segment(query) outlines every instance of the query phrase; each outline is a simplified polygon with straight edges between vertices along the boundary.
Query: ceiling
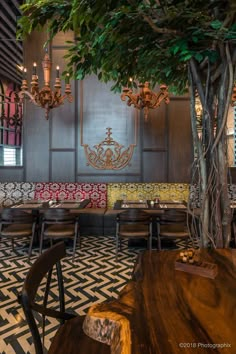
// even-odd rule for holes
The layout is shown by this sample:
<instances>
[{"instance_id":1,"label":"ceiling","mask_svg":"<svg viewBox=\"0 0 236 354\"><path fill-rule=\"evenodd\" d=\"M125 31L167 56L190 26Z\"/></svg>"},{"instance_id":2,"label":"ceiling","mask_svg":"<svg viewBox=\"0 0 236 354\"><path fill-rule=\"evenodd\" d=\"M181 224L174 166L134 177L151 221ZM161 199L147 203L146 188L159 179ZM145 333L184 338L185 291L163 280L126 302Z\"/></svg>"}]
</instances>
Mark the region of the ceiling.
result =
<instances>
[{"instance_id":1,"label":"ceiling","mask_svg":"<svg viewBox=\"0 0 236 354\"><path fill-rule=\"evenodd\" d=\"M0 3L0 78L5 78L15 83L20 83L21 81L22 75L19 69L18 70L16 64L22 64L23 60L23 47L21 42L16 41L16 24L17 20L20 15L19 7L23 0L1 0Z\"/></svg>"}]
</instances>

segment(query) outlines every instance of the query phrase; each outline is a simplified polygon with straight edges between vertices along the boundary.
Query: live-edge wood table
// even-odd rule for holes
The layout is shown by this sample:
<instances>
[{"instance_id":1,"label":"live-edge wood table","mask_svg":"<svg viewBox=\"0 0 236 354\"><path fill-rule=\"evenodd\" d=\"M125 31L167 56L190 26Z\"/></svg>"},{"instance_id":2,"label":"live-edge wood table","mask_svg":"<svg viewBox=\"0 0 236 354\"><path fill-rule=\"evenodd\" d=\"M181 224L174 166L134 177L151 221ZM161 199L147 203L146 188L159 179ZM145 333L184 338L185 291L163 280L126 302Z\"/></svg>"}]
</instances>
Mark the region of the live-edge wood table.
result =
<instances>
[{"instance_id":1,"label":"live-edge wood table","mask_svg":"<svg viewBox=\"0 0 236 354\"><path fill-rule=\"evenodd\" d=\"M217 249L207 250L200 250L200 256L202 260L217 264L218 268L218 273L215 279L208 278L175 270L174 263L180 251L146 251L139 256L132 279L121 292L118 299L94 305L90 308L84 322L84 329L85 333L95 339L111 345L111 354L144 354L213 353L236 353L236 250L228 249Z\"/></svg>"}]
</instances>

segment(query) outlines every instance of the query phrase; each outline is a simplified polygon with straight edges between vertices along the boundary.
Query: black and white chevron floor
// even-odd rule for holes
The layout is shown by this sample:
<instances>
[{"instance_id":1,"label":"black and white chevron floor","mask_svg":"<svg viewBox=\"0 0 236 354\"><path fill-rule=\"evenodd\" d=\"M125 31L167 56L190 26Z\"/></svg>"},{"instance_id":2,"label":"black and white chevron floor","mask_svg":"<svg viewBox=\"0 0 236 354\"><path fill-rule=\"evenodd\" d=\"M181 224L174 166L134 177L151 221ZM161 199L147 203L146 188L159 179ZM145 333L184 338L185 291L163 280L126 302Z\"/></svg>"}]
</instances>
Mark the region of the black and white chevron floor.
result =
<instances>
[{"instance_id":1,"label":"black and white chevron floor","mask_svg":"<svg viewBox=\"0 0 236 354\"><path fill-rule=\"evenodd\" d=\"M115 243L113 237L105 236L100 237L90 236L87 237L82 237L81 249L77 251L76 259L72 263L72 249L68 247L68 256L63 260L62 265L66 291L65 295L66 299L66 308L83 315L93 303L102 302L110 298L117 298L120 291L125 285L131 277L137 254L144 248L130 247L126 244L124 245L118 261L116 261L115 252ZM30 261L27 260L27 245L23 243L18 242L16 246L16 252L12 252L10 244L0 241L0 354L34 354L34 348L32 344L32 340L20 306L17 301L17 295L21 290L24 279L29 269L30 265L34 262L38 255L38 249L35 249ZM45 348L47 349L57 327L57 321L47 320Z\"/></svg>"}]
</instances>

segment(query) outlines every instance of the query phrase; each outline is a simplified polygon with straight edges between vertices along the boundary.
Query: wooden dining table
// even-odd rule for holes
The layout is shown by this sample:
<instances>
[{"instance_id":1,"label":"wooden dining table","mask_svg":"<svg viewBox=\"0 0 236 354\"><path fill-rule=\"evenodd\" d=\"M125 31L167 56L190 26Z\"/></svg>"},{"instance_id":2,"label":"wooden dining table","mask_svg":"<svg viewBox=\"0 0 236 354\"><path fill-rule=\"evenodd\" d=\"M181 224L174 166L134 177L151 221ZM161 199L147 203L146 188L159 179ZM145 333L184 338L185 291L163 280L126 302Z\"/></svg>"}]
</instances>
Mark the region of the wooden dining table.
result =
<instances>
[{"instance_id":1,"label":"wooden dining table","mask_svg":"<svg viewBox=\"0 0 236 354\"><path fill-rule=\"evenodd\" d=\"M92 200L88 199L84 199L80 201L74 200L50 200L44 201L38 200L32 199L34 200L23 200L18 202L11 205L11 208L16 208L24 210L32 210L45 211L48 209L58 208L63 209L71 209L69 210L78 209L82 209L86 207L90 202Z\"/></svg>"},{"instance_id":2,"label":"wooden dining table","mask_svg":"<svg viewBox=\"0 0 236 354\"><path fill-rule=\"evenodd\" d=\"M159 202L155 202L151 200L117 200L114 205L114 209L123 209L123 210L131 208L135 208L153 211L153 212L157 211L163 211L169 209L179 209L186 210L187 208L187 204L185 201L169 200L160 200Z\"/></svg>"},{"instance_id":3,"label":"wooden dining table","mask_svg":"<svg viewBox=\"0 0 236 354\"><path fill-rule=\"evenodd\" d=\"M94 339L111 345L111 354L139 354L218 353L236 353L236 250L230 249L201 249L198 253L199 258L205 265L205 262L215 266L217 270L215 278L210 278L205 275L194 274L176 269L175 263L179 256L179 251L144 251L138 258L131 281L123 288L118 299L93 305L89 310L85 319L83 328L86 334Z\"/></svg>"}]
</instances>

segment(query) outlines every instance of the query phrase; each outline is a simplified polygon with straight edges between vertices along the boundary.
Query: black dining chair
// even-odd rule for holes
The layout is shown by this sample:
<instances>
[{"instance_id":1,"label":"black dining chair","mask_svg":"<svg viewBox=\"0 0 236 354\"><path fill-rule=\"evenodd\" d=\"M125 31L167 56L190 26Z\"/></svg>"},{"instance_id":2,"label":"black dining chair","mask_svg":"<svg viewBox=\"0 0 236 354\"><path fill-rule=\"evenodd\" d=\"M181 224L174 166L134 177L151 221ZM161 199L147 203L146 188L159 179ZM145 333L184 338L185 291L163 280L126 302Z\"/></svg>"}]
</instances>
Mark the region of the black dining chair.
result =
<instances>
[{"instance_id":1,"label":"black dining chair","mask_svg":"<svg viewBox=\"0 0 236 354\"><path fill-rule=\"evenodd\" d=\"M25 212L25 211L14 208L3 208L0 219L0 237L3 239L7 239L11 240L12 250L15 251L14 244L15 239L25 239L23 238L29 239L29 247L28 254L30 258L34 241L36 235L36 231L37 219L32 213Z\"/></svg>"},{"instance_id":2,"label":"black dining chair","mask_svg":"<svg viewBox=\"0 0 236 354\"><path fill-rule=\"evenodd\" d=\"M135 208L131 208L127 210L118 214L116 221L116 258L118 257L118 253L119 247L121 251L122 239L147 239L147 245L150 250L152 249L152 216L140 209Z\"/></svg>"},{"instance_id":3,"label":"black dining chair","mask_svg":"<svg viewBox=\"0 0 236 354\"><path fill-rule=\"evenodd\" d=\"M46 353L51 354L106 354L110 353L110 346L92 339L85 334L82 328L85 316L80 316L74 313L69 312L65 310L64 286L61 261L66 255L65 245L64 242L59 242L48 249L38 257L26 276L21 293L18 294L18 300L21 305L27 322L31 332L36 354L42 354ZM44 346L45 327L47 317L58 319L58 328L50 346L47 352Z\"/></svg>"},{"instance_id":4,"label":"black dining chair","mask_svg":"<svg viewBox=\"0 0 236 354\"><path fill-rule=\"evenodd\" d=\"M187 248L189 240L191 239L188 224L189 224L188 220L190 217L186 211L177 209L168 209L162 214L157 217L157 231L158 249L161 250L162 248L162 242L165 238L165 240L184 240L185 247Z\"/></svg>"},{"instance_id":5,"label":"black dining chair","mask_svg":"<svg viewBox=\"0 0 236 354\"><path fill-rule=\"evenodd\" d=\"M42 253L43 243L44 239L49 239L52 247L54 240L71 239L73 240L73 260L75 256L76 246L78 241L80 241L79 226L78 216L74 215L67 209L53 208L54 209L49 209L43 213L41 221L40 246L40 251L39 249L40 254Z\"/></svg>"}]
</instances>

